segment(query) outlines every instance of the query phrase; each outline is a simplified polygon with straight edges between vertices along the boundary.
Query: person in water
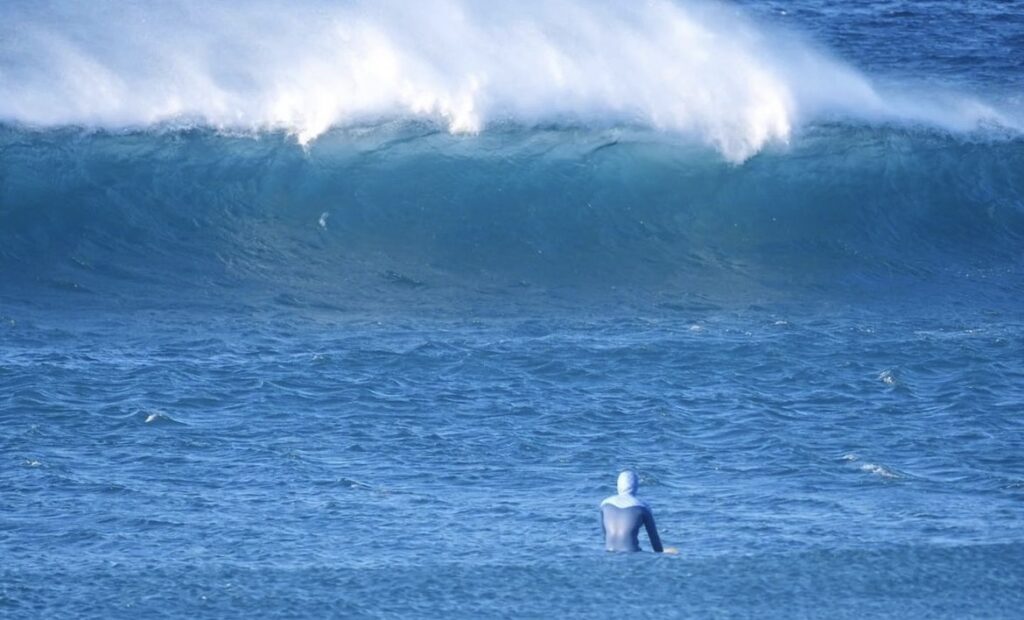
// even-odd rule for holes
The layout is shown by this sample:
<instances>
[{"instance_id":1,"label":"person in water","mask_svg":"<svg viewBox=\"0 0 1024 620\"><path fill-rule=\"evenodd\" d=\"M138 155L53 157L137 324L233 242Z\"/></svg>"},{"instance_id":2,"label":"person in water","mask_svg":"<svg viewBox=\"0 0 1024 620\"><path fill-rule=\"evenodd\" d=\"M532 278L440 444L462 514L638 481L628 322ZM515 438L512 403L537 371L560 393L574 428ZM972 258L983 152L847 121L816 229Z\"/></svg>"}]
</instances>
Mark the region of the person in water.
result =
<instances>
[{"instance_id":1,"label":"person in water","mask_svg":"<svg viewBox=\"0 0 1024 620\"><path fill-rule=\"evenodd\" d=\"M600 505L602 528L604 533L606 550L633 552L641 551L637 535L642 524L645 528L652 548L658 554L664 551L650 507L635 496L638 485L638 478L634 472L628 470L620 473L617 482L618 494L606 498Z\"/></svg>"}]
</instances>

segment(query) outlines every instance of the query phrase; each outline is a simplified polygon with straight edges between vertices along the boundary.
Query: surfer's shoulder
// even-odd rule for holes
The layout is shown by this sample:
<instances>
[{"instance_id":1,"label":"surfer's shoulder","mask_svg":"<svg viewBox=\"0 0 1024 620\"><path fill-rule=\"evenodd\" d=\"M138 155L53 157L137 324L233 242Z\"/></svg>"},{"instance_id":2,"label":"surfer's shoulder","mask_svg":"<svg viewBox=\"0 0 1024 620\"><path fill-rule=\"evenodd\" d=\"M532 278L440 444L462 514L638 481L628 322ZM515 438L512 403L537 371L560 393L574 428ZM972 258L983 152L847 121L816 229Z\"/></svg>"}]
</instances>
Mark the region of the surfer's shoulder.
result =
<instances>
[{"instance_id":1,"label":"surfer's shoulder","mask_svg":"<svg viewBox=\"0 0 1024 620\"><path fill-rule=\"evenodd\" d=\"M613 495L608 497L601 502L600 507L611 506L622 509L634 507L640 507L650 512L650 506L644 501L632 496Z\"/></svg>"}]
</instances>

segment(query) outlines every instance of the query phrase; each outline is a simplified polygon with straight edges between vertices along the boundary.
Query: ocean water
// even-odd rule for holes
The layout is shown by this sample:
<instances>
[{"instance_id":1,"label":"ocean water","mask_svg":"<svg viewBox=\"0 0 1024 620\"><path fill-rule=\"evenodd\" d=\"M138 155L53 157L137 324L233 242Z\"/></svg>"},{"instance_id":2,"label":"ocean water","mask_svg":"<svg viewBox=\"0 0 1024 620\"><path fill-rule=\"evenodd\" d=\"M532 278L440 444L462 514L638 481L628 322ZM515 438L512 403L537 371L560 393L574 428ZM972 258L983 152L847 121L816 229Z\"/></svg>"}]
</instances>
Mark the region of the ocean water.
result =
<instances>
[{"instance_id":1,"label":"ocean water","mask_svg":"<svg viewBox=\"0 0 1024 620\"><path fill-rule=\"evenodd\" d=\"M1016 618L1024 604L1024 6L995 0L729 2L534 0L515 2L93 2L7 0L0 23L0 617L514 617ZM636 469L671 555L605 553L596 509L622 468Z\"/></svg>"}]
</instances>

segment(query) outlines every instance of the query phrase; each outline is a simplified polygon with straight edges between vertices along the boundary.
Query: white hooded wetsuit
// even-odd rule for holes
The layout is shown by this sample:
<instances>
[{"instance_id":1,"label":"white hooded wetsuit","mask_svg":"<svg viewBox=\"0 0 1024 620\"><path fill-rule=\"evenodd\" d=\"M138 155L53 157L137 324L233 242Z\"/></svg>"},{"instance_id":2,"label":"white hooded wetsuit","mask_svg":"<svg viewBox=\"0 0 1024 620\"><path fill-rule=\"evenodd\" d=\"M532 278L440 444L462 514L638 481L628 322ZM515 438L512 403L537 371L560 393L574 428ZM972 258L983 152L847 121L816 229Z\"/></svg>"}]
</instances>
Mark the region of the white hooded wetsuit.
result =
<instances>
[{"instance_id":1,"label":"white hooded wetsuit","mask_svg":"<svg viewBox=\"0 0 1024 620\"><path fill-rule=\"evenodd\" d=\"M663 549L651 510L647 504L634 496L639 482L633 471L624 471L618 477L617 486L618 494L607 498L600 505L602 528L604 533L606 549L610 551L641 551L638 539L638 533L642 524L645 528L653 550L661 553Z\"/></svg>"}]
</instances>

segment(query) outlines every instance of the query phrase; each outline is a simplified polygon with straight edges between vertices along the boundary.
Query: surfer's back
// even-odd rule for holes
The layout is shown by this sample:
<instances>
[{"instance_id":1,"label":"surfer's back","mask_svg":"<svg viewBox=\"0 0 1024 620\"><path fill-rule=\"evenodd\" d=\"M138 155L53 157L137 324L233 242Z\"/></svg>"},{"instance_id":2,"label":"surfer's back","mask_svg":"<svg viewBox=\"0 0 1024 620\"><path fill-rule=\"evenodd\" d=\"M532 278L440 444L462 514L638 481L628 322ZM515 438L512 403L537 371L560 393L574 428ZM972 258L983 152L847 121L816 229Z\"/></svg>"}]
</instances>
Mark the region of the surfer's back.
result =
<instances>
[{"instance_id":1,"label":"surfer's back","mask_svg":"<svg viewBox=\"0 0 1024 620\"><path fill-rule=\"evenodd\" d=\"M602 522L605 535L605 545L607 551L622 551L633 552L641 550L638 538L640 528L648 518L650 511L646 506L640 504L627 507L620 507L608 502L601 504Z\"/></svg>"}]
</instances>

